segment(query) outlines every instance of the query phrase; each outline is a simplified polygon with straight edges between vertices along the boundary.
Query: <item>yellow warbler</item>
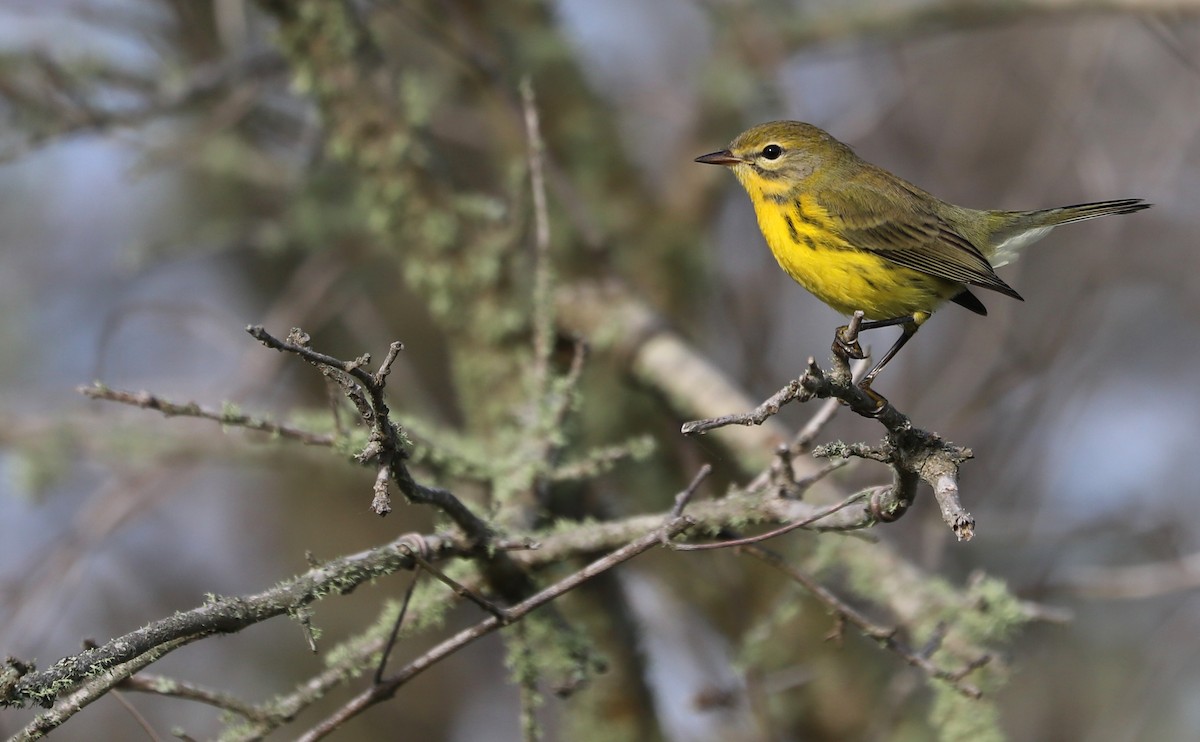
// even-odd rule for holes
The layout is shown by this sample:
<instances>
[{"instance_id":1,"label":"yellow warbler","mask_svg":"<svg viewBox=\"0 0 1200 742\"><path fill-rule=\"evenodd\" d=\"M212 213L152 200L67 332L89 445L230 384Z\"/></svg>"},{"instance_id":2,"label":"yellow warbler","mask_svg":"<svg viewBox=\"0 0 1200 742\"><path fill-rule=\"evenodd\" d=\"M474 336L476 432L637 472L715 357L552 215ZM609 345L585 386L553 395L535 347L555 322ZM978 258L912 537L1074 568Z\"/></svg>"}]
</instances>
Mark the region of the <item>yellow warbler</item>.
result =
<instances>
[{"instance_id":1,"label":"yellow warbler","mask_svg":"<svg viewBox=\"0 0 1200 742\"><path fill-rule=\"evenodd\" d=\"M1057 225L1113 214L1133 213L1151 206L1140 199L1124 199L1029 211L982 211L949 204L885 170L860 159L848 146L813 125L792 120L760 124L735 137L729 148L698 157L697 162L728 166L751 197L761 231L776 260L786 273L821 300L843 314L864 311L863 330L900 324L903 334L858 385L883 409L887 401L870 389L872 381L938 306L949 300L983 316L987 310L968 287L977 285L1021 300L1020 295L995 274L994 268L1012 261L1019 249L1039 239ZM842 340L845 326L837 332L838 345L852 357L862 357L861 347Z\"/></svg>"}]
</instances>

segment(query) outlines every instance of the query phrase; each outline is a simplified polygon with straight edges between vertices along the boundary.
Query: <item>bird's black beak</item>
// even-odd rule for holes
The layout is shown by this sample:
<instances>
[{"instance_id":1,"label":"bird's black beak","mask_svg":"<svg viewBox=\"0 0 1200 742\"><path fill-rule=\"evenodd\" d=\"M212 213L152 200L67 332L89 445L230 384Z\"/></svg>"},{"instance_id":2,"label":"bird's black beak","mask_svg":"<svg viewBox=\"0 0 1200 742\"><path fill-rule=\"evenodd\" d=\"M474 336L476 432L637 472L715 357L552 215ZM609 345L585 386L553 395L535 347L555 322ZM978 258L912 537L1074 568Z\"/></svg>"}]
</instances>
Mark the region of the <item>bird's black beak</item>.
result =
<instances>
[{"instance_id":1,"label":"bird's black beak","mask_svg":"<svg viewBox=\"0 0 1200 742\"><path fill-rule=\"evenodd\" d=\"M703 155L695 159L695 162L715 165L730 166L742 163L744 161L739 157L735 156L729 149L719 151Z\"/></svg>"}]
</instances>

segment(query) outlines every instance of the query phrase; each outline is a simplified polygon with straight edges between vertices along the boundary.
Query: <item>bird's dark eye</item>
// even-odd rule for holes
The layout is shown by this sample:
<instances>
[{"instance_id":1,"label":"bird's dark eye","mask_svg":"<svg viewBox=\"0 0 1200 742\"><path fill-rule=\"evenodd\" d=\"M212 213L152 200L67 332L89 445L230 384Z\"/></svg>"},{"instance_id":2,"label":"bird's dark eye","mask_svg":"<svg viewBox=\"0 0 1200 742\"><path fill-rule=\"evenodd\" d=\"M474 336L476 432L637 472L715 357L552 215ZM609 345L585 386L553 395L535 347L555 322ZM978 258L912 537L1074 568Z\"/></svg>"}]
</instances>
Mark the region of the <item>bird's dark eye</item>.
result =
<instances>
[{"instance_id":1,"label":"bird's dark eye","mask_svg":"<svg viewBox=\"0 0 1200 742\"><path fill-rule=\"evenodd\" d=\"M783 153L782 147L776 144L770 144L763 148L761 153L763 157L769 160L777 160Z\"/></svg>"}]
</instances>

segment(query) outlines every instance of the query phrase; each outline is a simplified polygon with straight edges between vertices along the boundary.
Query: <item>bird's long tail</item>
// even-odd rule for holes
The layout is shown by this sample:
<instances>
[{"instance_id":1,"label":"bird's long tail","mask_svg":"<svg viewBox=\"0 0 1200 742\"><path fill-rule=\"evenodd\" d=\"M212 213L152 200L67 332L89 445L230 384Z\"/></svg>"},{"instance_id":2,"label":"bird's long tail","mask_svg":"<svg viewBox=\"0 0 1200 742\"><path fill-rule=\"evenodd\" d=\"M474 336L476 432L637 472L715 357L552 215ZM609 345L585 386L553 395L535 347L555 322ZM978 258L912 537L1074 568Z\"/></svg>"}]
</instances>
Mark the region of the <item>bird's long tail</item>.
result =
<instances>
[{"instance_id":1,"label":"bird's long tail","mask_svg":"<svg viewBox=\"0 0 1200 742\"><path fill-rule=\"evenodd\" d=\"M1026 212L1031 226L1055 226L1112 214L1128 214L1149 208L1151 205L1140 199L1120 199L1067 206Z\"/></svg>"},{"instance_id":2,"label":"bird's long tail","mask_svg":"<svg viewBox=\"0 0 1200 742\"><path fill-rule=\"evenodd\" d=\"M994 267L1000 267L1014 261L1020 249L1038 240L1056 226L1113 214L1129 214L1148 208L1152 205L1140 199L1120 199L1023 212L1005 212L1006 215L1015 216L1002 230L992 236L990 240L994 247L989 259Z\"/></svg>"}]
</instances>

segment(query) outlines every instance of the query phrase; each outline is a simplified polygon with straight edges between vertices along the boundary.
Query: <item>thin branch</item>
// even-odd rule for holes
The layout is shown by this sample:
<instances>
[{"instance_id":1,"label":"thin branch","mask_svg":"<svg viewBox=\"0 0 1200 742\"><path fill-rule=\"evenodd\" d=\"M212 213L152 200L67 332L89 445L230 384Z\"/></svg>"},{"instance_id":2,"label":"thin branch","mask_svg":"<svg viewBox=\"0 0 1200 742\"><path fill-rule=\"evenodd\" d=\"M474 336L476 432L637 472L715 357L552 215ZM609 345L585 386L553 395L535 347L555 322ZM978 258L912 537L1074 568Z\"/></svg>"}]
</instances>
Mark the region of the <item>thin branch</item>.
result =
<instances>
[{"instance_id":1,"label":"thin branch","mask_svg":"<svg viewBox=\"0 0 1200 742\"><path fill-rule=\"evenodd\" d=\"M398 358L400 353L404 348L403 344L399 341L394 341L389 346L389 350L374 377L374 383L381 388L386 385L386 380L395 362Z\"/></svg>"},{"instance_id":2,"label":"thin branch","mask_svg":"<svg viewBox=\"0 0 1200 742\"><path fill-rule=\"evenodd\" d=\"M809 449L812 443L836 414L844 405L836 398L831 397L825 401L798 432L791 443L791 447L794 455L805 452ZM852 381L857 381L864 375L870 364L869 358L855 360L851 367L851 373Z\"/></svg>"},{"instance_id":3,"label":"thin branch","mask_svg":"<svg viewBox=\"0 0 1200 742\"><path fill-rule=\"evenodd\" d=\"M405 619L420 573L415 570L406 590L398 613L383 649L374 676L374 681L377 685L382 681L388 660L397 640L401 628ZM408 552L415 556L415 552Z\"/></svg>"},{"instance_id":4,"label":"thin branch","mask_svg":"<svg viewBox=\"0 0 1200 742\"><path fill-rule=\"evenodd\" d=\"M726 540L717 542L700 544L671 544L671 548L680 551L692 551L711 550L743 546L768 540L795 530L813 525L827 517L844 509L862 500L872 497L878 488L855 493L840 502L821 509L809 517L754 536Z\"/></svg>"},{"instance_id":5,"label":"thin branch","mask_svg":"<svg viewBox=\"0 0 1200 742\"><path fill-rule=\"evenodd\" d=\"M206 408L195 402L177 403L145 391L135 392L111 389L101 384L97 383L91 386L77 386L77 392L92 399L110 401L160 412L167 417L183 416L211 420L226 426L243 428L266 433L290 440L295 440L307 445L330 447L336 440L333 435L316 433L274 422L266 418L255 417L230 410L215 410Z\"/></svg>"},{"instance_id":6,"label":"thin branch","mask_svg":"<svg viewBox=\"0 0 1200 742\"><path fill-rule=\"evenodd\" d=\"M476 592L456 581L422 557L419 553L411 551L412 556L419 566L451 589L453 593L468 600L486 612L501 619L506 621L506 615L502 609Z\"/></svg>"},{"instance_id":7,"label":"thin branch","mask_svg":"<svg viewBox=\"0 0 1200 742\"><path fill-rule=\"evenodd\" d=\"M537 387L543 394L549 379L549 366L554 334L554 309L552 300L553 266L550 257L550 233L544 172L544 143L542 138L532 81L527 75L521 80L520 89L528 149L528 164L534 214L535 235L533 305L535 367L538 377Z\"/></svg>"},{"instance_id":8,"label":"thin branch","mask_svg":"<svg viewBox=\"0 0 1200 742\"><path fill-rule=\"evenodd\" d=\"M669 538L692 526L691 518L680 517L666 523L619 549L599 559L504 611L504 618L492 616L442 642L411 662L394 675L368 688L299 738L303 742L313 742L335 731L343 724L376 704L391 698L404 684L441 660L509 623L519 620L532 611L550 602L598 575L658 545L664 536Z\"/></svg>"},{"instance_id":9,"label":"thin branch","mask_svg":"<svg viewBox=\"0 0 1200 742\"><path fill-rule=\"evenodd\" d=\"M150 673L139 673L124 680L116 688L198 702L218 708L250 720L262 718L255 707L228 693L200 686L189 682Z\"/></svg>"},{"instance_id":10,"label":"thin branch","mask_svg":"<svg viewBox=\"0 0 1200 742\"><path fill-rule=\"evenodd\" d=\"M760 425L779 412L784 405L796 400L803 402L811 399L812 393L805 389L802 377L790 382L750 412L726 415L720 417L688 422L682 425L681 432L685 435L697 435L731 425ZM813 364L812 358L808 363Z\"/></svg>"},{"instance_id":11,"label":"thin branch","mask_svg":"<svg viewBox=\"0 0 1200 742\"><path fill-rule=\"evenodd\" d=\"M159 656L176 648L215 634L231 633L276 616L287 615L316 600L353 591L360 585L382 576L415 566L410 549L412 535L404 535L389 543L366 551L332 560L263 592L241 597L215 597L201 606L151 623L99 646L61 660L44 670L26 673L10 687L0 701L4 705L22 705L29 702L48 704L75 683L99 676L109 678L109 685L122 681L129 673L113 677L113 668L122 667L155 653ZM472 548L460 540L437 534L423 537L433 555L464 554L473 552Z\"/></svg>"},{"instance_id":12,"label":"thin branch","mask_svg":"<svg viewBox=\"0 0 1200 742\"><path fill-rule=\"evenodd\" d=\"M121 706L129 713L150 739L154 742L160 742L161 738L149 722L125 696L118 690L114 688L112 691L112 695Z\"/></svg>"},{"instance_id":13,"label":"thin branch","mask_svg":"<svg viewBox=\"0 0 1200 742\"><path fill-rule=\"evenodd\" d=\"M703 482L712 472L712 465L705 463L699 470L687 487L676 495L674 499L674 504L669 515L669 519L674 519L680 517L690 501Z\"/></svg>"}]
</instances>

